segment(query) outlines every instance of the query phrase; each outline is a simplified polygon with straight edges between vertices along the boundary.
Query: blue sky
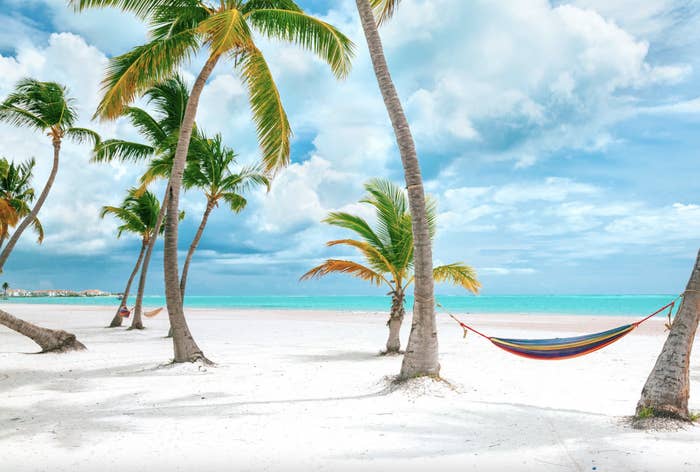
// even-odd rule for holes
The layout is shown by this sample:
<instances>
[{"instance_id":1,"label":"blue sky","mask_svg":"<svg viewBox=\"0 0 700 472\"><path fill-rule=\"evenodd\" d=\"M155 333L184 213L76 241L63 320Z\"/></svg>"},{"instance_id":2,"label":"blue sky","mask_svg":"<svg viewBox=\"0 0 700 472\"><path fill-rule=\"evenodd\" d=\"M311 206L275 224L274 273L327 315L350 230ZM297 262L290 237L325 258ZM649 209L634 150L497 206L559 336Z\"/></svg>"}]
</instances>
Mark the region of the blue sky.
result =
<instances>
[{"instance_id":1,"label":"blue sky","mask_svg":"<svg viewBox=\"0 0 700 472\"><path fill-rule=\"evenodd\" d=\"M388 59L416 138L427 189L439 201L440 231L435 246L436 262L466 261L478 269L486 293L673 293L681 292L700 242L700 195L698 163L700 109L699 6L686 0L602 0L493 2L484 0L403 0L399 14L382 29ZM281 90L294 131L292 165L278 177L270 194L252 193L248 210L237 216L218 209L204 236L189 279L189 293L201 295L384 293L343 277L300 284L297 277L325 257L352 257L352 253L323 247L324 241L343 235L318 222L327 212L340 209L370 215L358 202L364 181L379 175L401 182L400 160L371 69L353 1L306 1L298 3L334 24L355 41L358 53L351 77L339 84L320 61L290 45L261 42ZM89 164L89 149L66 144L58 182L41 216L48 235L42 246L23 240L3 275L14 287L120 290L137 254L138 240L115 237L115 222L97 218L101 205L118 203L143 170L140 166ZM139 21L111 10L75 15L62 0L0 0L0 96L5 96L19 78L29 76L66 83L81 109L81 124L94 127L105 137L138 138L127 123L91 123L89 119L99 99L99 83L107 59L143 42L146 33ZM256 161L258 154L244 91L232 66L221 64L205 90L197 122L209 133L220 132L246 163ZM0 124L0 154L12 159L38 158L36 185L43 185L49 169L50 144L41 136ZM184 252L200 220L204 199L194 192L185 195L181 247ZM163 287L159 247L147 293L158 294ZM196 72L197 60L182 71L190 80ZM438 293L460 293L453 288L440 286Z\"/></svg>"}]
</instances>

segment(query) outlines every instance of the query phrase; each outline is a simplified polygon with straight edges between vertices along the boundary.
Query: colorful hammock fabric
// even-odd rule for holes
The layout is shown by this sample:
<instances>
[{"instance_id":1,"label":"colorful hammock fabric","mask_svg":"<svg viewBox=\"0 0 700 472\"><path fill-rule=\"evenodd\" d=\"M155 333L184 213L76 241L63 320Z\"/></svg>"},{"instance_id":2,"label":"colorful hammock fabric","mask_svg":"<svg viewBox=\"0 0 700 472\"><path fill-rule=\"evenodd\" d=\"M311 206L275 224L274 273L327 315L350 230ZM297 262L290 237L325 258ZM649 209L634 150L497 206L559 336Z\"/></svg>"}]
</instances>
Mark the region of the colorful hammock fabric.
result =
<instances>
[{"instance_id":1,"label":"colorful hammock fabric","mask_svg":"<svg viewBox=\"0 0 700 472\"><path fill-rule=\"evenodd\" d=\"M565 338L537 339L517 339L490 337L463 323L453 315L448 314L463 327L465 338L469 330L488 340L496 346L512 354L531 359L546 360L560 360L578 357L597 351L619 340L631 332L641 324L656 315L668 309L670 317L676 302L675 300L650 315L637 322L594 334Z\"/></svg>"}]
</instances>

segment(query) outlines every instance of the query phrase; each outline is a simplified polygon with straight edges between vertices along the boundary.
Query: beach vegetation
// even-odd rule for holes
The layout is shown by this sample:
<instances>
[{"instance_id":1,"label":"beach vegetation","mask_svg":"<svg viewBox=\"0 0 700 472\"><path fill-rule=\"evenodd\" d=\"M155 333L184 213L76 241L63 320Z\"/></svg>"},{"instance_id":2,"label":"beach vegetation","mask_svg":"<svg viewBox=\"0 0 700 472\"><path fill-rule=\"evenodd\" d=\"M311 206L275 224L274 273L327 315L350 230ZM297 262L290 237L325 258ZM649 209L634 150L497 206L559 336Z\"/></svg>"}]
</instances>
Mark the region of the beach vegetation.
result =
<instances>
[{"instance_id":1,"label":"beach vegetation","mask_svg":"<svg viewBox=\"0 0 700 472\"><path fill-rule=\"evenodd\" d=\"M102 99L95 114L102 119L115 119L140 95L154 85L174 76L179 67L199 55L205 55L204 63L194 82L182 120L167 192L164 255L165 294L173 333L174 362L208 361L189 330L184 314L178 266L178 212L181 186L200 96L207 81L218 64L227 61L240 75L249 92L252 115L262 153L262 161L266 171L273 172L289 164L291 130L278 88L263 54L256 44L254 32L263 37L293 43L314 53L327 63L338 78L348 75L353 49L353 43L333 26L307 14L293 0L260 0L208 2L196 0L181 2L142 0L69 0L70 4L77 10L92 8L114 7L136 15L149 24L149 41L124 54L111 58L107 68Z\"/></svg>"},{"instance_id":2,"label":"beach vegetation","mask_svg":"<svg viewBox=\"0 0 700 472\"><path fill-rule=\"evenodd\" d=\"M118 139L105 140L96 148L92 161L100 163L117 161L127 163L140 163L147 162L150 170L159 166L167 167L167 178L171 169L178 141L180 126L183 119L189 95L189 89L182 77L176 75L146 90L142 97L152 110L134 106L124 107L122 115L139 133L144 141L133 141ZM161 229L169 193L165 192L152 237L144 254L133 312L134 320L142 319L143 301L151 259L158 236L163 233ZM143 177L139 192L143 192L152 180L147 173ZM122 317L118 315L118 308L111 325L121 326Z\"/></svg>"},{"instance_id":3,"label":"beach vegetation","mask_svg":"<svg viewBox=\"0 0 700 472\"><path fill-rule=\"evenodd\" d=\"M134 267L127 281L121 300L120 308L126 306L133 281L141 267L144 256L151 240L156 237L156 225L161 205L156 195L149 191L133 188L128 191L127 196L119 206L103 206L100 215L104 219L108 214L121 222L117 228L117 238L121 237L125 232L137 235L141 241L139 254ZM134 313L130 329L144 329L141 313ZM116 327L121 325L122 317L118 309L109 327Z\"/></svg>"},{"instance_id":4,"label":"beach vegetation","mask_svg":"<svg viewBox=\"0 0 700 472\"><path fill-rule=\"evenodd\" d=\"M100 141L99 135L92 130L76 126L78 115L74 99L69 96L66 87L54 82L43 82L29 77L18 82L11 93L0 104L0 121L19 127L37 131L51 140L53 151L53 161L50 173L42 191L31 208L20 221L0 253L0 272L2 272L7 261L25 230L31 226L43 239L43 230L37 217L49 195L59 169L62 142L66 139L79 143L90 143L95 147ZM73 334L58 330L43 328L19 319L0 309L0 323L30 338L42 348L42 352L61 352L84 349L84 345L78 341Z\"/></svg>"},{"instance_id":5,"label":"beach vegetation","mask_svg":"<svg viewBox=\"0 0 700 472\"><path fill-rule=\"evenodd\" d=\"M640 412L651 411L653 416L668 417L686 421L691 421L691 416L688 406L690 387L690 367L691 353L700 318L700 250L697 257L685 290L683 294L681 305L672 323L668 336L653 368L643 388L642 393L637 405L636 415L640 416Z\"/></svg>"},{"instance_id":6,"label":"beach vegetation","mask_svg":"<svg viewBox=\"0 0 700 472\"><path fill-rule=\"evenodd\" d=\"M323 221L330 225L351 231L359 238L332 240L327 243L328 247L343 246L352 248L362 256L363 263L345 259L328 259L304 274L302 280L317 278L332 274L347 274L378 286L385 285L389 290L392 302L388 321L389 335L384 353L394 354L400 352L400 330L405 314L405 297L410 286L415 284L413 232L411 215L406 191L390 181L382 179L373 179L364 186L368 194L359 202L373 206L377 222L373 225L360 216L344 212L332 212ZM436 282L446 282L463 288L471 293L477 293L481 286L474 269L462 261L434 267L433 276ZM436 206L434 200L428 198L426 215L429 223L430 237L434 237L436 230ZM424 375L415 372L410 378Z\"/></svg>"},{"instance_id":7,"label":"beach vegetation","mask_svg":"<svg viewBox=\"0 0 700 472\"><path fill-rule=\"evenodd\" d=\"M414 291L413 322L406 351L399 376L405 379L423 375L428 376L439 376L438 341L435 310L432 245L430 221L428 212L429 208L424 189L420 166L414 140L399 97L389 71L378 27L392 16L398 7L400 0L355 0L375 74L394 132L403 167L411 214L413 219L414 268L416 281Z\"/></svg>"}]
</instances>

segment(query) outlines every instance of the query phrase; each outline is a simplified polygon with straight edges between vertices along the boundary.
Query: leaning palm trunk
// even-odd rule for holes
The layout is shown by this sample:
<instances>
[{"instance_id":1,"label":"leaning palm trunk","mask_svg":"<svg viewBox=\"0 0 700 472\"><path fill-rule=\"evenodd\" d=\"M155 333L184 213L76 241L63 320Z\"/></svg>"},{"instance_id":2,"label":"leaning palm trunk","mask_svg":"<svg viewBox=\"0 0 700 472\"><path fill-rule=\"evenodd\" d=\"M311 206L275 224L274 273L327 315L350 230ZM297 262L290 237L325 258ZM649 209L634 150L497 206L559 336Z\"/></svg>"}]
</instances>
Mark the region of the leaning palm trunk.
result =
<instances>
[{"instance_id":1,"label":"leaning palm trunk","mask_svg":"<svg viewBox=\"0 0 700 472\"><path fill-rule=\"evenodd\" d=\"M75 335L61 330L54 330L43 328L17 318L6 312L0 309L0 324L1 324L31 339L42 348L42 353L53 352L66 352L76 350L82 350L86 349L84 345L77 340Z\"/></svg>"},{"instance_id":2,"label":"leaning palm trunk","mask_svg":"<svg viewBox=\"0 0 700 472\"><path fill-rule=\"evenodd\" d=\"M193 86L187 105L181 126L170 179L168 186L168 196L164 244L164 271L166 299L170 322L173 333L174 362L194 362L200 360L208 361L192 337L184 315L182 295L180 289L180 276L178 266L178 253L179 197L186 160L200 96L208 78L216 65L220 56L214 55L208 59Z\"/></svg>"},{"instance_id":3,"label":"leaning palm trunk","mask_svg":"<svg viewBox=\"0 0 700 472\"><path fill-rule=\"evenodd\" d=\"M390 316L387 325L389 328L389 335L386 346L386 354L395 354L400 352L400 332L403 319L405 315L404 299L405 295L401 290L392 292L392 304Z\"/></svg>"},{"instance_id":4,"label":"leaning palm trunk","mask_svg":"<svg viewBox=\"0 0 700 472\"><path fill-rule=\"evenodd\" d=\"M138 317L138 319L142 330L143 327L142 322L143 300L150 261L163 221L166 209L169 193L166 191L159 214L157 218L155 227L146 252L144 259L138 287L134 310L134 323ZM132 329L137 327L132 322Z\"/></svg>"},{"instance_id":5,"label":"leaning palm trunk","mask_svg":"<svg viewBox=\"0 0 700 472\"><path fill-rule=\"evenodd\" d=\"M438 343L434 304L434 293L432 269L432 253L429 224L427 219L425 197L420 169L415 146L407 120L387 66L380 37L369 0L356 0L357 6L376 76L395 134L403 165L411 215L413 222L415 274L413 321L406 351L399 378L404 379L419 376L439 376Z\"/></svg>"},{"instance_id":6,"label":"leaning palm trunk","mask_svg":"<svg viewBox=\"0 0 700 472\"><path fill-rule=\"evenodd\" d=\"M6 262L22 234L30 224L36 220L41 209L50 192L59 168L59 160L61 145L60 139L54 139L53 144L54 151L53 158L53 165L48 179L36 203L29 214L24 218L15 231L5 247L0 254L0 274L3 270Z\"/></svg>"},{"instance_id":7,"label":"leaning palm trunk","mask_svg":"<svg viewBox=\"0 0 700 472\"><path fill-rule=\"evenodd\" d=\"M191 244L189 248L183 268L182 275L180 281L180 289L182 298L184 304L184 299L186 287L188 272L191 261L201 239L204 230L207 224L210 215L215 205L213 201L208 201L207 205L200 224Z\"/></svg>"},{"instance_id":8,"label":"leaning palm trunk","mask_svg":"<svg viewBox=\"0 0 700 472\"><path fill-rule=\"evenodd\" d=\"M129 278L123 294L120 306L117 311L108 328L120 327L122 324L123 317L121 316L120 311L122 306L126 306L130 292L131 286L135 277L138 272L142 262L147 245L146 241L142 241L142 246L136 263Z\"/></svg>"},{"instance_id":9,"label":"leaning palm trunk","mask_svg":"<svg viewBox=\"0 0 700 472\"><path fill-rule=\"evenodd\" d=\"M637 415L650 414L657 416L670 417L688 421L691 415L688 408L690 357L700 317L700 252L699 250L694 268L686 288L680 308L673 322L667 339L652 371L649 376L643 389L636 411Z\"/></svg>"}]
</instances>

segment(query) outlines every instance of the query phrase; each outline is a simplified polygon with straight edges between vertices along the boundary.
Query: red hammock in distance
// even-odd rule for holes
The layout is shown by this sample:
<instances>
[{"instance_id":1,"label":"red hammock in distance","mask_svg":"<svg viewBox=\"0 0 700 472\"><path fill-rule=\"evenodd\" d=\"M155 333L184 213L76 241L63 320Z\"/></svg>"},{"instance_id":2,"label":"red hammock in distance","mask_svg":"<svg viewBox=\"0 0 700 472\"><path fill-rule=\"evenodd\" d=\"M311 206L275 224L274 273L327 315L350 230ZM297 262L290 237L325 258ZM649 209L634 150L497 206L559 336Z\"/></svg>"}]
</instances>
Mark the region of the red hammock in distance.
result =
<instances>
[{"instance_id":1,"label":"red hammock in distance","mask_svg":"<svg viewBox=\"0 0 700 472\"><path fill-rule=\"evenodd\" d=\"M537 339L514 339L490 337L463 323L453 315L448 313L462 328L465 338L469 330L488 340L497 347L512 354L531 359L546 360L560 360L578 357L597 351L621 339L646 321L667 309L670 317L678 297L675 300L639 321L602 332L581 336L565 338Z\"/></svg>"}]
</instances>

